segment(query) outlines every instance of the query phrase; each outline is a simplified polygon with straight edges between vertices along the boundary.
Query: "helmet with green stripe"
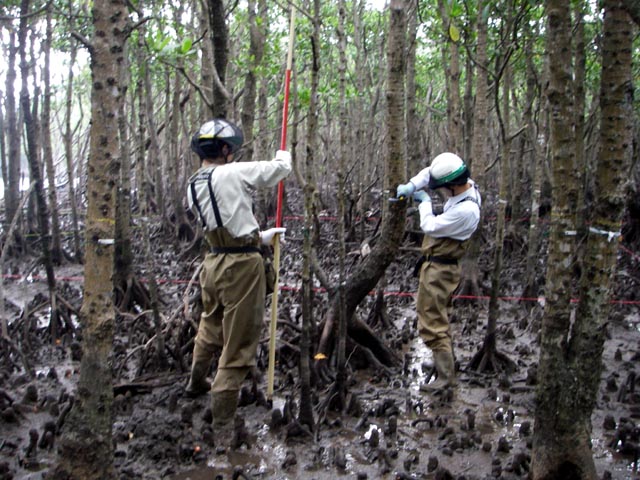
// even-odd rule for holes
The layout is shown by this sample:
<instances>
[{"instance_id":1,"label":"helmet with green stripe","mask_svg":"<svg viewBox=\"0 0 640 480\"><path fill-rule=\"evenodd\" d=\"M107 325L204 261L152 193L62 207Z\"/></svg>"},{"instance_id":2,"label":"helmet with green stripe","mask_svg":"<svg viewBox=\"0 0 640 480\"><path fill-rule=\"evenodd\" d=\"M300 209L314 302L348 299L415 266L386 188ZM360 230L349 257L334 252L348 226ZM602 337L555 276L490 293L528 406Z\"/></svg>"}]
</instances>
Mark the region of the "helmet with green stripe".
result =
<instances>
[{"instance_id":1,"label":"helmet with green stripe","mask_svg":"<svg viewBox=\"0 0 640 480\"><path fill-rule=\"evenodd\" d=\"M429 188L434 189L456 185L462 185L466 184L470 176L470 172L462 159L454 153L446 152L435 157L431 164L430 171Z\"/></svg>"}]
</instances>

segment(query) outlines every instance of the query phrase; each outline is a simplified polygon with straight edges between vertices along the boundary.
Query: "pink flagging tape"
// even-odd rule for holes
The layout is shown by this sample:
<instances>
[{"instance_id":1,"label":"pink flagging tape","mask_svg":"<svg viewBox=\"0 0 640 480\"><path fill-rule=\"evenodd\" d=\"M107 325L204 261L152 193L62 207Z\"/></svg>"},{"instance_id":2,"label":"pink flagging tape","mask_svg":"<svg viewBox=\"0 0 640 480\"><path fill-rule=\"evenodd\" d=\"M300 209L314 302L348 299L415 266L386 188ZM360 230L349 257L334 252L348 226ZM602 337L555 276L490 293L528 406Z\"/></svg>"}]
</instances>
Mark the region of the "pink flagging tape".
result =
<instances>
[{"instance_id":1,"label":"pink flagging tape","mask_svg":"<svg viewBox=\"0 0 640 480\"><path fill-rule=\"evenodd\" d=\"M535 302L544 304L546 298L542 297L528 297L506 296L500 296L497 300L515 302ZM46 277L41 275L31 275L26 277L22 275L10 274L4 274L2 279L14 280L39 281L37 282L46 281ZM414 297L418 294L414 292L385 291L383 296L392 297ZM491 296L458 295L454 295L453 299L470 300L489 300ZM191 281L179 279L158 279L157 284L187 284ZM62 276L55 279L58 281L67 281L80 282L84 281L84 277L80 276ZM632 305L640 305L640 301L630 300L618 300L612 299L609 304ZM302 289L298 286L282 285L278 288L282 291L298 292ZM326 289L322 288L313 288L314 292L321 293L326 293ZM571 299L571 303L577 303L579 299ZM376 291L372 291L369 295L375 295ZM146 283L146 279L141 279L142 282Z\"/></svg>"}]
</instances>

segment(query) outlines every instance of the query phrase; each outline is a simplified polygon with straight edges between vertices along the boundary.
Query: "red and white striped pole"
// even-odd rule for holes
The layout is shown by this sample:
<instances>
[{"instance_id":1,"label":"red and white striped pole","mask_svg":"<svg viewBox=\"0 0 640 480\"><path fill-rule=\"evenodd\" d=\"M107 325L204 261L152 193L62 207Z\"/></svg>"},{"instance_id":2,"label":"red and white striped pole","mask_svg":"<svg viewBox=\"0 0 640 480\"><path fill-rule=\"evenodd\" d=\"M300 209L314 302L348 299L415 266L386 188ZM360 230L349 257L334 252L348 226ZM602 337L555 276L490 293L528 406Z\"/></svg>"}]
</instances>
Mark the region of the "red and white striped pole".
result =
<instances>
[{"instance_id":1,"label":"red and white striped pole","mask_svg":"<svg viewBox=\"0 0 640 480\"><path fill-rule=\"evenodd\" d=\"M280 251L280 239L278 234L274 239L274 256L273 261L276 274L276 279L272 299L269 344L268 372L267 381L267 401L271 403L273 395L275 364L277 319L278 307ZM282 121L280 150L287 150L287 136L288 114L290 84L295 33L295 8L291 6L289 33L287 63L284 82L284 100ZM277 194L276 221L276 227L282 227L284 183L282 180L278 185Z\"/></svg>"}]
</instances>

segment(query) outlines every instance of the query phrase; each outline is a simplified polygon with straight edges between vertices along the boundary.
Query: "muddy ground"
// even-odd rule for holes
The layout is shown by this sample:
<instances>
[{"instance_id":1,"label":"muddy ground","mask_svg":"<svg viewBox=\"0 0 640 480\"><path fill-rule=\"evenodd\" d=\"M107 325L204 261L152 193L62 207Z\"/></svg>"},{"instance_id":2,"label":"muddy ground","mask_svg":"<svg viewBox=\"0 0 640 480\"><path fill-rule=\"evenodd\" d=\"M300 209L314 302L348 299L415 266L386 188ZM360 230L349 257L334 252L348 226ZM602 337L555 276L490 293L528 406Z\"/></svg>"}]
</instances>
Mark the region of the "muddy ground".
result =
<instances>
[{"instance_id":1,"label":"muddy ground","mask_svg":"<svg viewBox=\"0 0 640 480\"><path fill-rule=\"evenodd\" d=\"M453 325L460 384L452 398L434 398L418 390L431 370L431 356L415 333L414 297L394 294L415 291L417 280L401 276L402 266L389 269L385 312L391 326L381 325L383 339L396 350L403 366L386 371L379 368L353 369L350 380L350 407L348 412L316 411L317 431L310 435L278 420L296 410L298 373L295 361L281 349L272 408L264 402L265 378L258 377L255 391L248 379L238 412L246 435L238 439L236 448L225 447L221 433L211 430L208 396L190 400L181 395L188 376L174 359L161 369L142 354L154 344L148 341L153 333L152 320L133 316L120 319L114 347L115 392L113 433L116 471L120 479L210 479L215 478L314 479L345 478L510 479L527 478L531 451L537 356L537 334L543 307L538 302L502 301L498 348L518 364L514 374L490 375L466 371L467 364L483 342L487 299L456 300ZM4 355L0 373L0 479L44 479L55 458L56 439L64 425L64 418L79 375L79 345L69 333L55 346L46 339L47 310L36 308L46 290L35 269L29 279L5 279L5 294L8 318L13 319L12 335L19 338L25 312L32 312L33 322L28 355L35 368L35 379L25 374L19 357ZM637 305L615 304L608 324L602 381L593 418L593 452L600 478L627 479L640 478L638 463L640 424L640 394L634 384L640 356L640 317ZM174 339L189 320L179 313L187 285L196 265L163 253L160 276L166 334ZM287 287L280 292L283 319L293 323L300 322L294 234L284 260L283 282ZM82 266L68 265L57 272L66 299L80 308ZM518 294L517 273L509 272L506 277L505 295ZM260 375L267 361L267 344L263 341L259 353ZM328 386L319 384L313 395L318 402L324 399ZM360 313L365 319L373 300L369 300ZM13 274L24 272L18 264L13 266ZM318 304L323 304L323 293L318 293ZM265 338L269 313L268 309L265 318ZM413 262L408 252L404 261ZM139 368L143 357L148 364Z\"/></svg>"}]
</instances>

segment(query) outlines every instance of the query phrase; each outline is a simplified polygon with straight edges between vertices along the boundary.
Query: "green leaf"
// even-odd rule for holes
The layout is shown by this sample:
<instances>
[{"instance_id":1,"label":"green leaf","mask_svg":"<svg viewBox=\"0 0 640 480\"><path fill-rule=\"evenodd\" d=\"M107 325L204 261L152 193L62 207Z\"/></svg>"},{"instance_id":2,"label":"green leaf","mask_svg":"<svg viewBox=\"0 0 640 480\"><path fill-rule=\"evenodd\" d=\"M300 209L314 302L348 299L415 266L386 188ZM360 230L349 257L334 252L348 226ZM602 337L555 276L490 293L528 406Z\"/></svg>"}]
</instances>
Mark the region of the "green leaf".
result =
<instances>
[{"instance_id":1,"label":"green leaf","mask_svg":"<svg viewBox=\"0 0 640 480\"><path fill-rule=\"evenodd\" d=\"M193 44L193 41L190 39L184 39L182 43L180 49L180 53L184 55L185 54L186 54L190 51Z\"/></svg>"},{"instance_id":2,"label":"green leaf","mask_svg":"<svg viewBox=\"0 0 640 480\"><path fill-rule=\"evenodd\" d=\"M460 37L460 32L458 28L455 25L451 24L449 28L449 35L452 41L457 43L459 41Z\"/></svg>"},{"instance_id":3,"label":"green leaf","mask_svg":"<svg viewBox=\"0 0 640 480\"><path fill-rule=\"evenodd\" d=\"M158 38L154 39L154 43L155 44L151 45L152 49L156 52L161 52L166 49L166 48L170 41L170 37L165 37L163 38Z\"/></svg>"},{"instance_id":4,"label":"green leaf","mask_svg":"<svg viewBox=\"0 0 640 480\"><path fill-rule=\"evenodd\" d=\"M490 5L486 5L482 13L483 17L481 17L485 20L488 20L490 15Z\"/></svg>"}]
</instances>

